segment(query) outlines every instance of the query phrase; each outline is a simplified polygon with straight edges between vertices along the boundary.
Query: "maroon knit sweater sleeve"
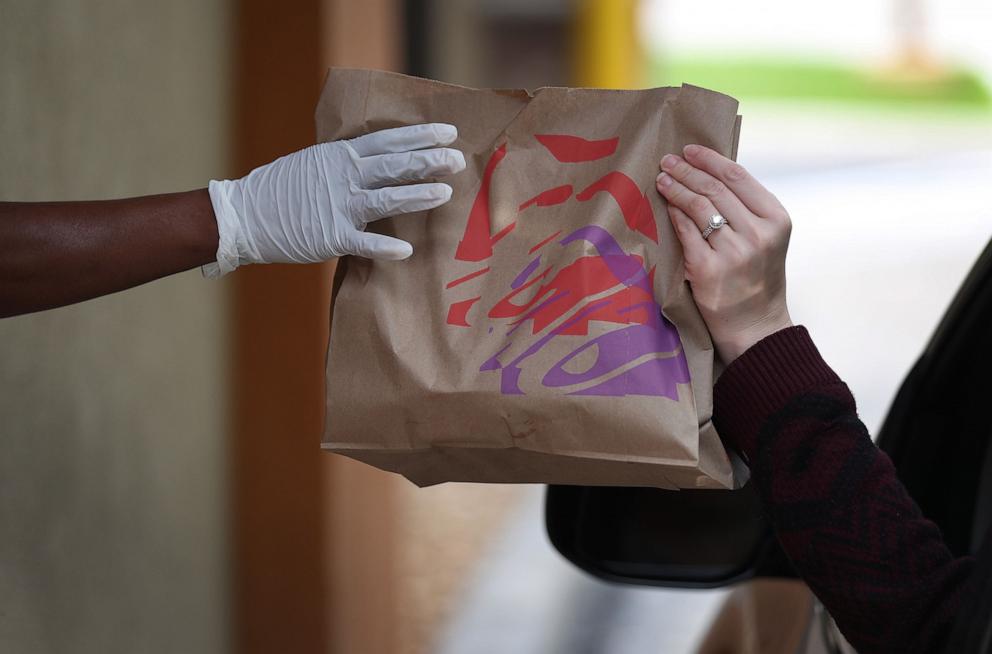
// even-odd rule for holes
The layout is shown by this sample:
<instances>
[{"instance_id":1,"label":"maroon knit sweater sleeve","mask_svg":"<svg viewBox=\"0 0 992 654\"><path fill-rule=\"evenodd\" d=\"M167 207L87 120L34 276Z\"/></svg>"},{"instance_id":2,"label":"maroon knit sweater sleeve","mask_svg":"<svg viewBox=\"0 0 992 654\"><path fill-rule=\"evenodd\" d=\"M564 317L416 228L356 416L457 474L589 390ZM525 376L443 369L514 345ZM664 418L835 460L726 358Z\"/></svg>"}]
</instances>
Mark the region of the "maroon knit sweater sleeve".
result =
<instances>
[{"instance_id":1,"label":"maroon knit sweater sleeve","mask_svg":"<svg viewBox=\"0 0 992 654\"><path fill-rule=\"evenodd\" d=\"M971 557L954 559L936 525L924 517L897 477L891 460L874 445L857 414L855 402L848 388L821 357L804 327L794 327L773 334L751 348L725 370L714 390L714 422L728 446L738 449L751 468L752 480L783 549L798 572L835 619L842 632L861 654L880 652L942 652L973 565Z\"/></svg>"}]
</instances>

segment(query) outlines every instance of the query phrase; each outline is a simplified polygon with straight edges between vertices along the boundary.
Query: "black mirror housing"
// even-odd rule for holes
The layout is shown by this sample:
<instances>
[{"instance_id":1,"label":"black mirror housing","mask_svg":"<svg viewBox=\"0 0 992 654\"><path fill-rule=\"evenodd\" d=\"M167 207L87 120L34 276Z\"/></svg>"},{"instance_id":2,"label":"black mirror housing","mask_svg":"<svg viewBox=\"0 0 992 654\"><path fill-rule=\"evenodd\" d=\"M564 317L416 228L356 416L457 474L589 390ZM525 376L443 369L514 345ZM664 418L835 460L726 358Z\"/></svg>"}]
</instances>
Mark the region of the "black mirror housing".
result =
<instances>
[{"instance_id":1,"label":"black mirror housing","mask_svg":"<svg viewBox=\"0 0 992 654\"><path fill-rule=\"evenodd\" d=\"M553 545L571 562L592 575L611 581L644 585L692 588L714 588L759 576L795 576L762 513L759 501L751 483L736 491L696 490L669 491L660 489L568 486L549 486L546 498L546 527Z\"/></svg>"}]
</instances>

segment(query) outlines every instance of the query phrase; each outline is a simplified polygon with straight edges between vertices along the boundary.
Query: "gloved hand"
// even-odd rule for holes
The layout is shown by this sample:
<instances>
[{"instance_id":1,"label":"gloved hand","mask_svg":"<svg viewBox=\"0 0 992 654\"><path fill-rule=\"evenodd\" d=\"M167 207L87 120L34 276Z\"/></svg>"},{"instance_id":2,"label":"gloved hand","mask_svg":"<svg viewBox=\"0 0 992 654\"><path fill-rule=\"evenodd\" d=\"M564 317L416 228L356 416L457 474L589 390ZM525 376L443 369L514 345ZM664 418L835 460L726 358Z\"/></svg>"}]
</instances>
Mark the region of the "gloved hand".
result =
<instances>
[{"instance_id":1,"label":"gloved hand","mask_svg":"<svg viewBox=\"0 0 992 654\"><path fill-rule=\"evenodd\" d=\"M432 209L450 200L452 188L444 183L403 184L458 172L466 166L461 151L444 147L457 139L457 130L453 125L434 123L383 130L352 139L318 144L288 155L255 169L241 180L210 181L209 192L218 225L219 243L216 262L203 267L204 276L219 277L246 263L313 263L348 254L387 260L402 260L412 255L412 246L403 240L363 231L368 223L389 216Z\"/></svg>"}]
</instances>

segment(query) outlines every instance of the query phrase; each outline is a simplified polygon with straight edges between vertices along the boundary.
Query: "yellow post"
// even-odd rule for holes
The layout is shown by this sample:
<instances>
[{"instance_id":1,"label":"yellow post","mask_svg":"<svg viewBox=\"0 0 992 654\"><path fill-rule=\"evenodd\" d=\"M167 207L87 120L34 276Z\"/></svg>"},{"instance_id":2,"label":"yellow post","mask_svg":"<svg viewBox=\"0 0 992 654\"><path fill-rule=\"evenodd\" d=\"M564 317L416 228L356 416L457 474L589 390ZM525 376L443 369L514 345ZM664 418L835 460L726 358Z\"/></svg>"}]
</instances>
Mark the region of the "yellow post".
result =
<instances>
[{"instance_id":1,"label":"yellow post","mask_svg":"<svg viewBox=\"0 0 992 654\"><path fill-rule=\"evenodd\" d=\"M574 19L573 42L573 83L577 86L605 88L636 88L643 85L643 59L636 28L636 11L638 0L573 0L576 6Z\"/></svg>"}]
</instances>

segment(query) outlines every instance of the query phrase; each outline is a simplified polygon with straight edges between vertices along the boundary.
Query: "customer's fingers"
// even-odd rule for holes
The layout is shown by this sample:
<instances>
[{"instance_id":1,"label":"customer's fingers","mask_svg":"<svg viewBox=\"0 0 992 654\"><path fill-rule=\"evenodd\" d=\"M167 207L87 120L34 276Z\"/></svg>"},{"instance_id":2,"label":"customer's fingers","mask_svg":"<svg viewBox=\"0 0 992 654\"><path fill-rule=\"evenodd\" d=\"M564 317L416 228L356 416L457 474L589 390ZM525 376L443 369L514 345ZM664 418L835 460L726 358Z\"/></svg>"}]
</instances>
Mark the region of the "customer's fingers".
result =
<instances>
[{"instance_id":1,"label":"customer's fingers","mask_svg":"<svg viewBox=\"0 0 992 654\"><path fill-rule=\"evenodd\" d=\"M687 267L691 268L697 268L703 265L709 257L713 256L714 252L707 241L702 238L701 234L693 220L674 204L668 204L668 213L676 234L682 245Z\"/></svg>"},{"instance_id":2,"label":"customer's fingers","mask_svg":"<svg viewBox=\"0 0 992 654\"><path fill-rule=\"evenodd\" d=\"M708 173L722 182L759 218L776 220L787 218L788 214L777 198L753 177L744 167L709 148L698 145L687 145L683 151L686 160L694 166Z\"/></svg>"},{"instance_id":3,"label":"customer's fingers","mask_svg":"<svg viewBox=\"0 0 992 654\"><path fill-rule=\"evenodd\" d=\"M693 166L677 155L669 154L662 159L661 168L688 189L696 194L707 198L719 214L726 218L737 232L750 235L754 230L753 222L756 218L727 185L707 172Z\"/></svg>"},{"instance_id":4,"label":"customer's fingers","mask_svg":"<svg viewBox=\"0 0 992 654\"><path fill-rule=\"evenodd\" d=\"M719 213L709 198L694 192L667 173L661 173L657 179L657 189L669 203L680 209L691 218L697 229L701 232L707 228L711 218ZM712 231L708 238L709 244L714 248L719 247L721 243L728 243L737 235L733 233L733 218L728 218L728 222L722 227Z\"/></svg>"}]
</instances>

